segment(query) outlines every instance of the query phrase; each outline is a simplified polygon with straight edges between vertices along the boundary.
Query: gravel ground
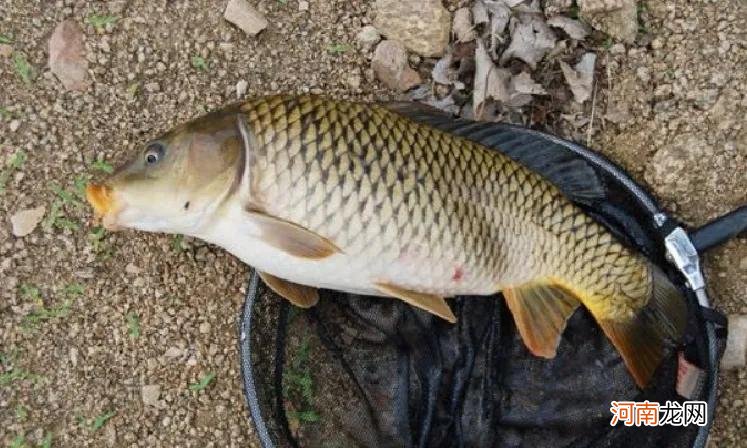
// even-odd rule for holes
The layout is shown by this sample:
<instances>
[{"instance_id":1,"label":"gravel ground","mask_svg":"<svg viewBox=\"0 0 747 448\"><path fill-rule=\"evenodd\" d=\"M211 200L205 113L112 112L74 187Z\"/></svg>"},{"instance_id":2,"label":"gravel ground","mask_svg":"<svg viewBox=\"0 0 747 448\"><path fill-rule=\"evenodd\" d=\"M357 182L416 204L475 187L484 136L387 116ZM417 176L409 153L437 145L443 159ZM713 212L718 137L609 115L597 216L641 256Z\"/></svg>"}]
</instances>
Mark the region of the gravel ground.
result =
<instances>
[{"instance_id":1,"label":"gravel ground","mask_svg":"<svg viewBox=\"0 0 747 448\"><path fill-rule=\"evenodd\" d=\"M738 0L684 2L680 1L648 2L648 11L651 40L646 47L633 48L610 64L608 102L629 118L621 125L606 129L595 141L595 146L619 162L638 178L648 184L666 208L688 224L698 226L747 202L747 56L747 3ZM741 237L708 254L704 262L712 297L718 309L727 314L747 314L747 240ZM743 369L721 373L720 398L711 439L713 447L747 447L747 371Z\"/></svg>"},{"instance_id":2,"label":"gravel ground","mask_svg":"<svg viewBox=\"0 0 747 448\"><path fill-rule=\"evenodd\" d=\"M0 5L0 35L12 36L12 51L24 54L36 77L26 84L15 72L13 58L0 55L0 153L3 164L20 148L28 159L10 175L0 199L0 345L5 375L0 386L0 444L9 445L20 435L37 446L50 433L56 446L257 446L241 394L235 326L249 269L222 251L198 241L138 233L98 234L86 206L77 206L76 183L120 163L143 141L181 122L236 99L235 86L241 80L248 82L247 96L278 91L317 92L342 97L387 99L395 96L372 78L370 54L355 47L355 34L370 21L370 5L362 1L311 1L308 12L296 0L259 2L258 8L267 14L269 28L251 38L222 19L223 2L171 0L113 2L5 0ZM740 0L690 1L653 1L642 11L647 29L633 46L614 45L606 55L607 89L598 93L607 110L598 112L591 145L627 167L635 177L650 186L668 208L689 224L698 225L747 201L747 127L747 4ZM70 17L83 26L92 84L84 93L65 92L47 66L49 38L57 23ZM705 264L718 308L728 313L747 313L747 242L741 238L709 254ZM714 446L745 446L747 435L747 373L744 369L723 374L720 402L713 437ZM13 237L9 217L19 210L45 205L45 220L29 237ZM116 16L120 19L99 29L85 22L92 14ZM465 2L447 2L451 10Z\"/></svg>"}]
</instances>

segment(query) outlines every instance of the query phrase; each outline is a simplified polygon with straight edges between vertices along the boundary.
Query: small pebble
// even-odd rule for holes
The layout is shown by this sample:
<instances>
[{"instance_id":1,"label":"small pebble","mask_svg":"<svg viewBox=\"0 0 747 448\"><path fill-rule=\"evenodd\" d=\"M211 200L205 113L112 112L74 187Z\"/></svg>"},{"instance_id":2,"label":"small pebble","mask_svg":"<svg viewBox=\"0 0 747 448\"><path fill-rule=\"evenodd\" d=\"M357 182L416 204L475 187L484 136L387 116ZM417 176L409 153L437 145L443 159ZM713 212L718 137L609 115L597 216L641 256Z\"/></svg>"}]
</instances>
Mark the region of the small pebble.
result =
<instances>
[{"instance_id":1,"label":"small pebble","mask_svg":"<svg viewBox=\"0 0 747 448\"><path fill-rule=\"evenodd\" d=\"M238 27L248 35L254 36L263 30L269 25L264 15L253 7L245 0L229 0L224 13L224 18Z\"/></svg>"},{"instance_id":2,"label":"small pebble","mask_svg":"<svg viewBox=\"0 0 747 448\"><path fill-rule=\"evenodd\" d=\"M36 227L41 221L44 216L46 210L45 206L38 206L37 208L21 210L12 215L10 219L12 227L12 232L15 237L24 237L32 233Z\"/></svg>"},{"instance_id":3,"label":"small pebble","mask_svg":"<svg viewBox=\"0 0 747 448\"><path fill-rule=\"evenodd\" d=\"M158 404L158 400L160 396L160 385L144 385L141 390L141 396L143 404L147 406L151 406L156 407Z\"/></svg>"},{"instance_id":4,"label":"small pebble","mask_svg":"<svg viewBox=\"0 0 747 448\"><path fill-rule=\"evenodd\" d=\"M248 82L243 79L238 81L235 87L237 97L240 99L241 98L245 95L248 87Z\"/></svg>"}]
</instances>

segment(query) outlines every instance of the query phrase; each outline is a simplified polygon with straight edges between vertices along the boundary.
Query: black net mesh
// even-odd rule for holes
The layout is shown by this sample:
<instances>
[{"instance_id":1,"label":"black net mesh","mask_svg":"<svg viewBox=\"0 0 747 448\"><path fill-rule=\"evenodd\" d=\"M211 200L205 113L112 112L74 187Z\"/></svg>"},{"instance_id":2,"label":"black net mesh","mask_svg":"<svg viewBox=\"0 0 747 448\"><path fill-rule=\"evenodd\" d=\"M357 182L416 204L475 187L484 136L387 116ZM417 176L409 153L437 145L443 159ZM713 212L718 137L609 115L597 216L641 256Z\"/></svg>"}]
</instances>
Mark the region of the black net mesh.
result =
<instances>
[{"instance_id":1,"label":"black net mesh","mask_svg":"<svg viewBox=\"0 0 747 448\"><path fill-rule=\"evenodd\" d=\"M499 447L618 446L689 447L698 426L648 428L609 426L611 400L683 401L675 392L677 360L674 353L663 362L653 384L642 393L634 384L618 355L586 311L578 311L569 322L555 359L546 361L528 353L515 331L511 317L500 297L465 297L451 301L459 322L454 326L398 301L326 292L317 307L303 312L278 299L259 282L252 313L252 365L259 408L274 446L325 447Z\"/></svg>"},{"instance_id":2,"label":"black net mesh","mask_svg":"<svg viewBox=\"0 0 747 448\"><path fill-rule=\"evenodd\" d=\"M242 321L241 351L247 398L257 432L265 447L526 447L690 447L695 438L698 426L611 427L610 401L685 401L675 392L679 351L672 349L662 363L651 385L643 391L637 388L619 356L587 311L579 309L568 322L555 359L547 360L531 356L520 339L502 297L460 297L449 301L459 321L454 325L395 300L321 291L321 303L309 310L298 310L269 291L255 275L249 286L249 297ZM668 271L675 284L684 282L665 262L660 230L616 167L605 162L597 167L607 181L610 201L587 211L622 239ZM705 358L702 320L698 317L695 297L683 288L692 307L684 352L691 361L702 366Z\"/></svg>"}]
</instances>

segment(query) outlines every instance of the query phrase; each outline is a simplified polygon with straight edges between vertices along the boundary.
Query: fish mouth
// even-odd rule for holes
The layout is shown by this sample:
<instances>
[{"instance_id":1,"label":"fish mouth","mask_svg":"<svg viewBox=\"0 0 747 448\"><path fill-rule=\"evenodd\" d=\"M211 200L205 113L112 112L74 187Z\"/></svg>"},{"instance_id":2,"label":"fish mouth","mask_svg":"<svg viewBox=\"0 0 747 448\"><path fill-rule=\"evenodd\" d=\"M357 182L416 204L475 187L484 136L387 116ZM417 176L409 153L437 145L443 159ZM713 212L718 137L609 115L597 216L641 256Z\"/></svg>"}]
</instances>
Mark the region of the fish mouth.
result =
<instances>
[{"instance_id":1,"label":"fish mouth","mask_svg":"<svg viewBox=\"0 0 747 448\"><path fill-rule=\"evenodd\" d=\"M101 219L104 227L108 230L114 231L120 229L115 220L119 210L114 197L113 190L109 185L89 184L86 188L86 198L93 208L97 218Z\"/></svg>"}]
</instances>

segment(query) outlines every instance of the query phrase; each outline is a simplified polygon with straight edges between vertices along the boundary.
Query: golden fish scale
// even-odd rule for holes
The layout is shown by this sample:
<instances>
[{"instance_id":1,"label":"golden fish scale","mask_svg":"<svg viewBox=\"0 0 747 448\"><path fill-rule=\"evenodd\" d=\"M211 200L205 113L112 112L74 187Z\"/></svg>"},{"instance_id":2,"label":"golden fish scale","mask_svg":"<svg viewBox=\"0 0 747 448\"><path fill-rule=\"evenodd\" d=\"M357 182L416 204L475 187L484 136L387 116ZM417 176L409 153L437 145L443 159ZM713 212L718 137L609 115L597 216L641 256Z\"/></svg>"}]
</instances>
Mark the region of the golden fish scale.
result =
<instances>
[{"instance_id":1,"label":"golden fish scale","mask_svg":"<svg viewBox=\"0 0 747 448\"><path fill-rule=\"evenodd\" d=\"M253 196L275 215L296 223L330 239L347 254L394 261L413 253L418 260L447 260L440 272L423 272L423 276L439 275L449 277L450 266L460 267L474 276L475 280L497 286L525 276L549 276L582 286L596 295L609 297L621 293L634 301L605 304L616 314L626 314L646 303L650 286L650 274L642 259L614 240L609 232L568 201L552 184L505 156L464 139L412 121L381 106L331 100L310 96L273 96L247 102L242 108L258 144L252 156Z\"/></svg>"}]
</instances>

